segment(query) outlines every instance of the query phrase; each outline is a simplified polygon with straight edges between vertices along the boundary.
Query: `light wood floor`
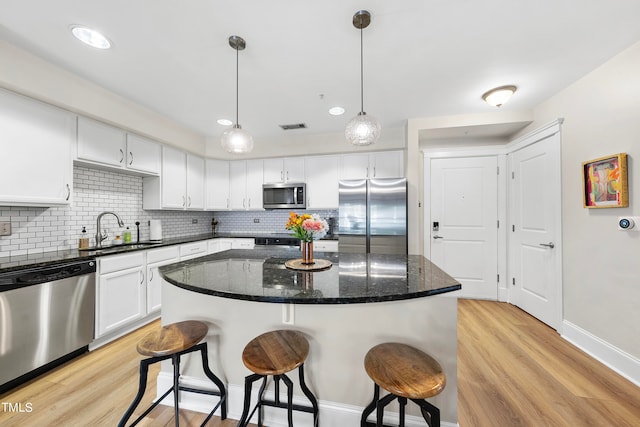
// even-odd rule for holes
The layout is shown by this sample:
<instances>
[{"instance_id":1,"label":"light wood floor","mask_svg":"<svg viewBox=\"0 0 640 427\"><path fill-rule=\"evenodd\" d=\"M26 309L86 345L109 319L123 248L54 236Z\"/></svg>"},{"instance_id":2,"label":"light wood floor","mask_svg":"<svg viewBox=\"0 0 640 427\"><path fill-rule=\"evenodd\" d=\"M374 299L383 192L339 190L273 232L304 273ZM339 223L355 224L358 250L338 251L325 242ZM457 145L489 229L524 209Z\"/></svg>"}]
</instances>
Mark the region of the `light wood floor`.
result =
<instances>
[{"instance_id":1,"label":"light wood floor","mask_svg":"<svg viewBox=\"0 0 640 427\"><path fill-rule=\"evenodd\" d=\"M557 333L510 304L482 301L460 300L458 338L459 423L461 427L502 427L535 426L569 427L640 426L640 389L563 340ZM139 357L135 349L137 341L150 329L158 326L155 322L115 342L83 356L20 387L0 396L0 402L33 406L31 412L13 413L0 407L0 426L115 426L137 391ZM174 426L172 407L157 407L139 426ZM181 426L197 426L204 418L203 414L181 411ZM140 406L145 408L154 396L157 365L149 374L148 393ZM214 418L209 427L234 427L237 421Z\"/></svg>"},{"instance_id":2,"label":"light wood floor","mask_svg":"<svg viewBox=\"0 0 640 427\"><path fill-rule=\"evenodd\" d=\"M604 427L640 426L640 389L564 340L553 330L518 308L509 304L484 301L460 300L458 312L458 349L459 423L461 427L492 426L500 427L535 426L581 427L585 426Z\"/></svg>"}]
</instances>

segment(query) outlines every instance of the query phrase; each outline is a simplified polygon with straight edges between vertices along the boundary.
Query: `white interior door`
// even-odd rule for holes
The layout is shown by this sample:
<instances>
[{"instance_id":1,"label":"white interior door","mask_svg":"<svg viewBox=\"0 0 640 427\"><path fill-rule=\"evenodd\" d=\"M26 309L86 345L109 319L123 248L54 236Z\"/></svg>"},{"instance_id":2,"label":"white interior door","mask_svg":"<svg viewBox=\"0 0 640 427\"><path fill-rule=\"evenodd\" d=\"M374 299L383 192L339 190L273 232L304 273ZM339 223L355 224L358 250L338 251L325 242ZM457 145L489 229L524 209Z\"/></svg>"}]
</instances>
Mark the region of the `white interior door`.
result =
<instances>
[{"instance_id":1,"label":"white interior door","mask_svg":"<svg viewBox=\"0 0 640 427\"><path fill-rule=\"evenodd\" d=\"M509 270L511 281L510 301L550 326L557 330L561 326L562 312L561 266L560 253L561 193L560 158L560 132L510 154L511 180L509 195L511 211L510 219L509 260Z\"/></svg>"},{"instance_id":2,"label":"white interior door","mask_svg":"<svg viewBox=\"0 0 640 427\"><path fill-rule=\"evenodd\" d=\"M431 260L463 285L460 297L497 300L497 287L498 261L497 256L498 203L497 158L495 156L483 157L431 159L431 222L430 226L431 240Z\"/></svg>"}]
</instances>

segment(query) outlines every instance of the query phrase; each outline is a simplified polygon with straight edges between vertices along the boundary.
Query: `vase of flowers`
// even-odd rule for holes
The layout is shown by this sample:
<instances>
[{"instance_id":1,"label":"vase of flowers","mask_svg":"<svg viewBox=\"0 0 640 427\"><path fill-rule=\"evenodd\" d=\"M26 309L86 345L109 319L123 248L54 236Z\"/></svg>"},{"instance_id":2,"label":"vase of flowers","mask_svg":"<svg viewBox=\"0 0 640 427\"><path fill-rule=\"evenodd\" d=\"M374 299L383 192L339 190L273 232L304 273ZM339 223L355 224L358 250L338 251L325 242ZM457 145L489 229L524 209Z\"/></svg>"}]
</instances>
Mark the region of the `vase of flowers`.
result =
<instances>
[{"instance_id":1,"label":"vase of flowers","mask_svg":"<svg viewBox=\"0 0 640 427\"><path fill-rule=\"evenodd\" d=\"M313 258L313 241L322 238L327 234L328 228L327 222L316 214L305 214L299 215L291 211L288 221L285 229L293 231L293 236L301 240L302 260L302 264L308 265L314 263Z\"/></svg>"}]
</instances>

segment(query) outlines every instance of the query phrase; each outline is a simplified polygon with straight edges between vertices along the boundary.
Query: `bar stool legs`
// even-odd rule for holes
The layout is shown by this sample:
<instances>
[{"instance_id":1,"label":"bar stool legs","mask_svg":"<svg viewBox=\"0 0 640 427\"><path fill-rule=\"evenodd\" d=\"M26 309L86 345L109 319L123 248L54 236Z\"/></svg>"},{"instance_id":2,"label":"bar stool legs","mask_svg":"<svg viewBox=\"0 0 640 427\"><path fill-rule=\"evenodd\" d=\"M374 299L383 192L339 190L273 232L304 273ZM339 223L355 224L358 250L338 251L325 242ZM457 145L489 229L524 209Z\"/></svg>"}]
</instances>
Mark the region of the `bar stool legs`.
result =
<instances>
[{"instance_id":1,"label":"bar stool legs","mask_svg":"<svg viewBox=\"0 0 640 427\"><path fill-rule=\"evenodd\" d=\"M227 408L226 404L227 394L223 383L210 369L208 363L208 349L207 344L204 340L210 328L203 322L192 319L166 325L145 335L137 344L137 353L149 357L140 361L139 387L136 396L118 424L119 427L124 427L145 395L149 365L168 359L172 359L173 371L173 381L172 386L136 419L130 426L136 425L173 391L174 397L174 408L175 426L179 427L179 397L180 391L185 391L203 394L218 396L219 400L202 424L203 427L211 418L219 407L221 411L221 418L225 419L227 415ZM201 355L204 374L216 385L217 390L201 389L179 385L181 355L198 351Z\"/></svg>"},{"instance_id":2,"label":"bar stool legs","mask_svg":"<svg viewBox=\"0 0 640 427\"><path fill-rule=\"evenodd\" d=\"M258 411L258 426L263 427L263 410L264 406L284 408L287 409L287 417L289 427L293 427L293 410L305 412L313 414L313 418L314 426L318 426L318 420L319 408L317 400L304 381L304 375L303 364L298 367L301 389L312 405L310 406L301 405L293 403L293 383L289 377L285 374L273 375L274 383L274 400L268 400L264 398L268 376L266 375L252 374L245 377L245 383L243 413L238 423L238 427L244 427L248 425L255 412ZM253 384L259 380L263 380L258 393L258 401L251 411L251 396ZM282 402L280 398L280 380L284 383L287 388L287 403Z\"/></svg>"},{"instance_id":3,"label":"bar stool legs","mask_svg":"<svg viewBox=\"0 0 640 427\"><path fill-rule=\"evenodd\" d=\"M288 426L293 427L293 410L312 413L314 426L318 426L319 407L315 397L306 384L304 376L304 363L309 352L309 343L302 333L291 330L277 330L264 333L253 339L245 346L242 356L243 364L254 373L245 377L245 388L243 413L237 427L245 427L256 411L258 411L258 426L262 427L264 406L283 408L287 409ZM293 404L293 392L294 384L286 374L297 368L300 387L311 405ZM262 379L263 382L258 393L258 401L251 411L251 394L253 383ZM264 395L268 376L274 378L274 400L265 399ZM287 403L280 401L280 380L287 388Z\"/></svg>"},{"instance_id":4,"label":"bar stool legs","mask_svg":"<svg viewBox=\"0 0 640 427\"><path fill-rule=\"evenodd\" d=\"M384 409L388 404L397 399L399 404L399 427L405 427L405 408L409 399L419 406L424 419L430 427L440 427L440 414L439 409L425 400L438 394L444 389L446 382L446 377L439 363L429 355L408 345L400 343L383 343L371 348L365 357L365 368L369 376L374 382L374 397L370 404L364 408L361 418L361 427L383 427ZM366 420L376 410L376 423ZM389 394L380 398L380 388L387 390Z\"/></svg>"}]
</instances>

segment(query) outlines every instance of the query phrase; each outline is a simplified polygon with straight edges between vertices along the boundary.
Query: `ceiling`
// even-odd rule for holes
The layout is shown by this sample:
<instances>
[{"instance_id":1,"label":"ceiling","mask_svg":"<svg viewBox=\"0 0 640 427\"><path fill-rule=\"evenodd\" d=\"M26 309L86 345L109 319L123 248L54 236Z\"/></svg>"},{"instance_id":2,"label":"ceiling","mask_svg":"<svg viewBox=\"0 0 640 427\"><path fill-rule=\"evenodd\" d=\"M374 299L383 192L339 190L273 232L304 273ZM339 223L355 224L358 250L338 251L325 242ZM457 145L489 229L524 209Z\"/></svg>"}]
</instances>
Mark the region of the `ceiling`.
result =
<instances>
[{"instance_id":1,"label":"ceiling","mask_svg":"<svg viewBox=\"0 0 640 427\"><path fill-rule=\"evenodd\" d=\"M286 135L341 133L347 121L360 110L360 32L352 26L352 15L361 8L371 11L371 25L364 30L364 110L382 121L383 130L403 127L407 119L496 112L480 99L483 93L493 87L508 84L518 85L518 93L499 111L522 111L529 110L640 39L640 3L636 0L481 0L359 0L308 1L292 0L206 0L189 1L167 0L1 0L0 37L135 102L166 115L190 129L214 139L226 128L216 123L217 118L235 119L236 52L227 44L230 34L244 37L248 47L239 53L239 123L257 140L274 140ZM68 28L73 24L87 25L103 32L113 41L113 48L104 52L84 46L72 37ZM306 123L307 130L282 131L280 124ZM328 108L339 105L347 109L344 116L329 116ZM497 133L513 132L513 127L503 124L496 128ZM465 128L456 128L456 138L466 133ZM447 132L437 131L433 137L446 138Z\"/></svg>"}]
</instances>

